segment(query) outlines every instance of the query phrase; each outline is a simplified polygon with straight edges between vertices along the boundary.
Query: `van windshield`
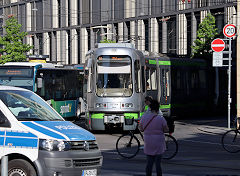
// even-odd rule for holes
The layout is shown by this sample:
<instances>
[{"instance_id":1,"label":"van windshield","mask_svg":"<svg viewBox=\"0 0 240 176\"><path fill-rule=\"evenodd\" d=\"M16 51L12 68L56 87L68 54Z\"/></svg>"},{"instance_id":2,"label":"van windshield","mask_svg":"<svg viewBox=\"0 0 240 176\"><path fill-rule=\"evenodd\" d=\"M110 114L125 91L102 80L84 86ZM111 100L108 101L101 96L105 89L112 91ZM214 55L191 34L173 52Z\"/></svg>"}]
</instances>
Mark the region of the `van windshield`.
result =
<instances>
[{"instance_id":1,"label":"van windshield","mask_svg":"<svg viewBox=\"0 0 240 176\"><path fill-rule=\"evenodd\" d=\"M2 101L9 109L15 116L19 121L63 121L62 117L51 108L45 101L35 94L33 92L21 90L1 90L0 93L0 98Z\"/></svg>"}]
</instances>

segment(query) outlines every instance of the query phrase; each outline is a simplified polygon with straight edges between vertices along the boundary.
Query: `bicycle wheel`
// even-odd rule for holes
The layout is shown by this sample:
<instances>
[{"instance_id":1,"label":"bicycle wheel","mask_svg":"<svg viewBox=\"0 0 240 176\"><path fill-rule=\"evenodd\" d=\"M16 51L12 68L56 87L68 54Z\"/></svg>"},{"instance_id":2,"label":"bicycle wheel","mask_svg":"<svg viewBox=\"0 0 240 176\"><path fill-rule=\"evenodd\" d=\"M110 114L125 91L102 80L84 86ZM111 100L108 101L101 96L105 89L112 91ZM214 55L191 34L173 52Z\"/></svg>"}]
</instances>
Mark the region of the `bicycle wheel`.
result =
<instances>
[{"instance_id":1,"label":"bicycle wheel","mask_svg":"<svg viewBox=\"0 0 240 176\"><path fill-rule=\"evenodd\" d=\"M163 155L163 159L172 159L177 154L178 150L178 144L175 138L172 136L168 134L165 134L166 150Z\"/></svg>"},{"instance_id":2,"label":"bicycle wheel","mask_svg":"<svg viewBox=\"0 0 240 176\"><path fill-rule=\"evenodd\" d=\"M236 130L231 130L227 131L227 132L223 134L222 139L222 145L225 150L231 153L236 153L240 151L240 135L238 131Z\"/></svg>"},{"instance_id":3,"label":"bicycle wheel","mask_svg":"<svg viewBox=\"0 0 240 176\"><path fill-rule=\"evenodd\" d=\"M116 145L116 149L119 155L125 158L129 158L128 159L132 158L137 155L137 154L139 151L140 143L136 136L128 134L124 135L123 135L118 138Z\"/></svg>"}]
</instances>

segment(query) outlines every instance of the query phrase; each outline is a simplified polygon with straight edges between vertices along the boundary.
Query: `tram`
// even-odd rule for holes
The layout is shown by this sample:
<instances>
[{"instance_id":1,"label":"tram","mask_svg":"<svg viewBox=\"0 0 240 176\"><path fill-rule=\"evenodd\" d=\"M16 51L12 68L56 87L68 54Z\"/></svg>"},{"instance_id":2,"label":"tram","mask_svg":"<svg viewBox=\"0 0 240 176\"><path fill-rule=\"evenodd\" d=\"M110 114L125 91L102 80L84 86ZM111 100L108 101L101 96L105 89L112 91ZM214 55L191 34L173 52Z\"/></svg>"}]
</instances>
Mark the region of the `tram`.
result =
<instances>
[{"instance_id":1,"label":"tram","mask_svg":"<svg viewBox=\"0 0 240 176\"><path fill-rule=\"evenodd\" d=\"M218 102L219 94L219 90L218 75L216 71L208 64L206 60L200 59L178 58L172 58L164 56L157 56L155 57L145 56L146 69L147 95L156 98L160 103L160 108L162 112L165 117L183 117L195 115L199 115L203 113L208 113L216 107Z\"/></svg>"},{"instance_id":2,"label":"tram","mask_svg":"<svg viewBox=\"0 0 240 176\"><path fill-rule=\"evenodd\" d=\"M86 56L85 76L87 83L86 98L88 109L87 107L86 119L89 130L107 130L117 126L123 130L133 130L136 126L136 122L133 120L139 118L144 110L144 99L146 94L145 75L145 63L143 54L134 48L132 44L128 43L99 43L95 49L88 52Z\"/></svg>"}]
</instances>

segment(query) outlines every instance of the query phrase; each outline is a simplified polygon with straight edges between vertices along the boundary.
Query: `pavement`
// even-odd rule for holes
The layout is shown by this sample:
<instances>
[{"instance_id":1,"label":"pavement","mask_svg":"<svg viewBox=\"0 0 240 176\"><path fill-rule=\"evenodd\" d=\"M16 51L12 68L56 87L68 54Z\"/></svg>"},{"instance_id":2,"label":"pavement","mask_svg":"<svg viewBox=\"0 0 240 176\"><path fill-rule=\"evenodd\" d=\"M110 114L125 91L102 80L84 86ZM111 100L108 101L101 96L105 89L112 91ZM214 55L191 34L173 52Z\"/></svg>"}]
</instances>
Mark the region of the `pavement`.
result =
<instances>
[{"instance_id":1,"label":"pavement","mask_svg":"<svg viewBox=\"0 0 240 176\"><path fill-rule=\"evenodd\" d=\"M235 173L240 173L240 166L239 162L240 156L233 155L223 150L220 141L222 134L229 130L228 125L228 121L227 117L202 117L191 120L186 119L182 120L175 120L176 128L174 135L179 142L180 150L176 157L172 160L166 161L163 162L164 173L163 176L172 176L197 175L201 176L220 175L235 175ZM119 172L113 168L103 168L101 175L104 176L145 176L144 170L133 171L127 170L126 171L122 170ZM141 166L145 164L145 158L144 154L139 154L135 159L137 163ZM135 164L133 160L131 164ZM152 175L156 176L156 172ZM176 170L173 173L172 169Z\"/></svg>"}]
</instances>

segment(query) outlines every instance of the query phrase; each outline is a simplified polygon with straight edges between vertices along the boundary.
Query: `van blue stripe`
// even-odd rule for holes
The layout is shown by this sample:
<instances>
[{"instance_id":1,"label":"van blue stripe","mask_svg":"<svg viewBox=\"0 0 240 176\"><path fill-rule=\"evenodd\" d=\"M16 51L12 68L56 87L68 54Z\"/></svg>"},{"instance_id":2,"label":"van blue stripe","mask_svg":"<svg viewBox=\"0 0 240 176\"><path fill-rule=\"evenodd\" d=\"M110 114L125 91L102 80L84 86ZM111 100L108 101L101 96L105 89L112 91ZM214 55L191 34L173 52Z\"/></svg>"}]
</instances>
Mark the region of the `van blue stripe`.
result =
<instances>
[{"instance_id":1,"label":"van blue stripe","mask_svg":"<svg viewBox=\"0 0 240 176\"><path fill-rule=\"evenodd\" d=\"M4 146L4 137L0 137L0 146Z\"/></svg>"},{"instance_id":2,"label":"van blue stripe","mask_svg":"<svg viewBox=\"0 0 240 176\"><path fill-rule=\"evenodd\" d=\"M6 134L6 136L21 137L35 137L36 139L37 136L31 133L27 132L28 133L22 132L17 132L11 131L7 131Z\"/></svg>"},{"instance_id":3,"label":"van blue stripe","mask_svg":"<svg viewBox=\"0 0 240 176\"><path fill-rule=\"evenodd\" d=\"M37 148L38 146L38 139L24 138L18 138L6 137L5 146L12 147L19 147L23 148L26 147Z\"/></svg>"},{"instance_id":4,"label":"van blue stripe","mask_svg":"<svg viewBox=\"0 0 240 176\"><path fill-rule=\"evenodd\" d=\"M0 135L3 136L1 135L5 135L5 131L0 131Z\"/></svg>"},{"instance_id":5,"label":"van blue stripe","mask_svg":"<svg viewBox=\"0 0 240 176\"><path fill-rule=\"evenodd\" d=\"M65 138L61 135L58 134L54 132L39 126L31 122L23 122L21 123L31 128L44 134L57 139L61 139L65 140Z\"/></svg>"}]
</instances>

